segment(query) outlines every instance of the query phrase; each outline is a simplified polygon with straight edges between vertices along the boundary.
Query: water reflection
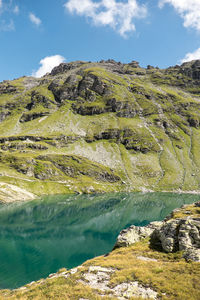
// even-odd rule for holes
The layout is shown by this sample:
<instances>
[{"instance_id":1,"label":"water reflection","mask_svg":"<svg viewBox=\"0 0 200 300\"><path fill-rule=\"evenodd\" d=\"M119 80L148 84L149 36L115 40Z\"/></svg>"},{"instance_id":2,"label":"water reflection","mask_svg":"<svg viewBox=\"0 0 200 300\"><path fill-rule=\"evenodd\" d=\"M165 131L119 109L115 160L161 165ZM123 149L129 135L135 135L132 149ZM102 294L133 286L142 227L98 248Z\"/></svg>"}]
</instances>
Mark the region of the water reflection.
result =
<instances>
[{"instance_id":1,"label":"water reflection","mask_svg":"<svg viewBox=\"0 0 200 300\"><path fill-rule=\"evenodd\" d=\"M187 203L191 203L200 200L200 195L195 195L160 193L149 193L145 194L139 193L119 193L119 194L89 195L67 195L47 197L27 203L0 205L0 288L13 288L18 287L26 283L46 276L64 266L70 268L75 266L92 257L109 252L113 246L120 230L132 224L141 226L155 220L161 220L175 208Z\"/></svg>"}]
</instances>

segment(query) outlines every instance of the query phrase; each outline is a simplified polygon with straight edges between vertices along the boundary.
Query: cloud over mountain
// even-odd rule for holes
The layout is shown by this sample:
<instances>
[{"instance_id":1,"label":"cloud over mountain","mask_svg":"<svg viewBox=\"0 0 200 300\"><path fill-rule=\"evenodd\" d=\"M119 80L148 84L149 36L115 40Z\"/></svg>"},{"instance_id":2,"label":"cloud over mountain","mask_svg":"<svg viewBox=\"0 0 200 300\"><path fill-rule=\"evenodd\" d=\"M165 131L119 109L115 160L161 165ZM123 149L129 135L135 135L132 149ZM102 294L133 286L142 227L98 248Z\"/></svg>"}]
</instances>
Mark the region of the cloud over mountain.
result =
<instances>
[{"instance_id":1,"label":"cloud over mountain","mask_svg":"<svg viewBox=\"0 0 200 300\"><path fill-rule=\"evenodd\" d=\"M65 58L59 55L56 55L52 56L48 56L42 59L40 62L41 67L36 71L33 72L31 76L39 78L45 75L46 73L51 72L52 69L57 66L61 63L65 61Z\"/></svg>"},{"instance_id":2,"label":"cloud over mountain","mask_svg":"<svg viewBox=\"0 0 200 300\"><path fill-rule=\"evenodd\" d=\"M191 27L197 29L199 32L200 30L200 0L160 0L159 5L161 8L167 3L173 6L180 16L183 18L185 27Z\"/></svg>"},{"instance_id":3,"label":"cloud over mountain","mask_svg":"<svg viewBox=\"0 0 200 300\"><path fill-rule=\"evenodd\" d=\"M199 48L193 52L189 53L186 54L184 58L180 61L182 63L194 60L198 60L199 59L200 61L200 48Z\"/></svg>"},{"instance_id":4,"label":"cloud over mountain","mask_svg":"<svg viewBox=\"0 0 200 300\"><path fill-rule=\"evenodd\" d=\"M92 20L93 24L97 26L109 26L118 32L121 36L126 37L127 33L135 30L134 19L139 18L144 18L147 14L147 10L146 6L138 4L137 0L129 0L125 2L113 0L103 0L96 2L92 0L70 0L65 3L65 7L70 13L74 13L81 16L84 16Z\"/></svg>"}]
</instances>

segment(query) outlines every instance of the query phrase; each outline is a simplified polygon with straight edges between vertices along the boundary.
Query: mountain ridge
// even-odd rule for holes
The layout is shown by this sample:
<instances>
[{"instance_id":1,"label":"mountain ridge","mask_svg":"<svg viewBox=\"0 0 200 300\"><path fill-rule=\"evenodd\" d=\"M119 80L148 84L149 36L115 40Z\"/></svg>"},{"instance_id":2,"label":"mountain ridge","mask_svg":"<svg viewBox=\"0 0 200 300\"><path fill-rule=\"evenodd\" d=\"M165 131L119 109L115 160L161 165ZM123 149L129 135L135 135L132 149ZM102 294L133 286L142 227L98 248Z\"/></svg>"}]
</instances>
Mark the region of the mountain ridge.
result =
<instances>
[{"instance_id":1,"label":"mountain ridge","mask_svg":"<svg viewBox=\"0 0 200 300\"><path fill-rule=\"evenodd\" d=\"M63 63L41 78L25 77L0 83L0 183L5 185L4 192L0 191L0 201L6 201L9 192L14 201L15 194L12 190L17 187L36 196L44 194L65 193L86 193L120 191L199 191L200 167L198 149L200 145L200 133L199 129L200 119L200 61L193 61L162 70L149 65L146 69L140 67L138 62L134 61L128 64L124 64L113 60L102 61L96 63L79 61L68 63Z\"/></svg>"}]
</instances>

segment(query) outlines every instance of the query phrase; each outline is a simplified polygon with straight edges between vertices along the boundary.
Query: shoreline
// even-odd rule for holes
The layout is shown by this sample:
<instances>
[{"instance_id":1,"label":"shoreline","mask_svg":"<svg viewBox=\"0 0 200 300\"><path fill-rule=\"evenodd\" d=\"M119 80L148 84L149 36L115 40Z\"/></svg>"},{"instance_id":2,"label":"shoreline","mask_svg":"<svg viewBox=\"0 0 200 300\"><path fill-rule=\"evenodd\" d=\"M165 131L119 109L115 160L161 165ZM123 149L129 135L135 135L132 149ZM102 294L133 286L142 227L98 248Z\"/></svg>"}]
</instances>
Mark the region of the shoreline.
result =
<instances>
[{"instance_id":1,"label":"shoreline","mask_svg":"<svg viewBox=\"0 0 200 300\"><path fill-rule=\"evenodd\" d=\"M124 193L128 194L133 193L139 193L143 194L154 193L162 193L179 194L198 195L200 195L200 190L187 191L181 190L176 190L170 191L165 190L161 191L145 190L139 191L123 191L111 192L83 193L76 193L78 192L70 193L64 193L49 194L35 195L27 191L25 191L21 189L16 186L12 186L14 187L14 192L18 192L23 191L21 200L19 194L16 200L12 199L14 196L9 193L8 197L8 201L5 200L0 198L0 204L8 204L24 202L28 202L32 201L37 200L43 197L53 196L68 195L91 195L95 196L96 195L113 194L117 194ZM2 185L0 182L0 186L3 186L3 182ZM31 195L30 196L30 197L27 196Z\"/></svg>"}]
</instances>

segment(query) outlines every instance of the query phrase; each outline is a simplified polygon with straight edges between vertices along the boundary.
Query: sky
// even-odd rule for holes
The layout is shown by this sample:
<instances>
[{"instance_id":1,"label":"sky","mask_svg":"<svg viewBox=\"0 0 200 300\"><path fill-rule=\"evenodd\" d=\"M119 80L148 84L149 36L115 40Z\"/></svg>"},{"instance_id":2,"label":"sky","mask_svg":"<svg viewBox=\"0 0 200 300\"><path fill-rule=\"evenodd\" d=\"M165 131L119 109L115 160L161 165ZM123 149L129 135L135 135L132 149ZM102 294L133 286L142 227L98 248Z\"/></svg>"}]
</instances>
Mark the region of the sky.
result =
<instances>
[{"instance_id":1,"label":"sky","mask_svg":"<svg viewBox=\"0 0 200 300\"><path fill-rule=\"evenodd\" d=\"M13 79L23 76L31 76L40 77L62 62L69 62L78 60L89 61L96 61L112 59L126 63L137 60L143 68L149 65L164 68L195 59L200 59L200 0L0 0L0 81Z\"/></svg>"}]
</instances>

